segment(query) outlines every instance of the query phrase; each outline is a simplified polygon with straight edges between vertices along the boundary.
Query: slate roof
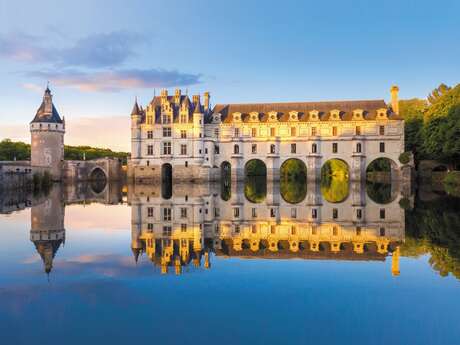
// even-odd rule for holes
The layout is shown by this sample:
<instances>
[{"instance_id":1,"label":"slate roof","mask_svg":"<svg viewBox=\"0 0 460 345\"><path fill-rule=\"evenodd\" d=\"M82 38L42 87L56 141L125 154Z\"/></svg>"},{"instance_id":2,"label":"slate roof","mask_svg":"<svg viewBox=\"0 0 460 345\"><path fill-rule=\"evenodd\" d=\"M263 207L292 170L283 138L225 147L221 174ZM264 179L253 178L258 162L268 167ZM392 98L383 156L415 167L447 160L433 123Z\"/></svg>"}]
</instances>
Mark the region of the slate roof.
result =
<instances>
[{"instance_id":1,"label":"slate roof","mask_svg":"<svg viewBox=\"0 0 460 345\"><path fill-rule=\"evenodd\" d=\"M37 122L56 123L61 123L63 122L57 110L52 102L52 98L51 91L47 88L44 95L43 100L34 118L31 123ZM47 111L47 103L51 103L51 107Z\"/></svg>"},{"instance_id":2,"label":"slate roof","mask_svg":"<svg viewBox=\"0 0 460 345\"><path fill-rule=\"evenodd\" d=\"M371 120L376 118L377 110L383 108L388 109L387 115L391 119L403 119L389 109L384 100L359 100L357 101L335 101L313 102L266 103L242 104L218 104L212 109L212 114L221 113L221 122L230 123L233 121L232 114L236 112L242 113L242 122L248 122L250 112L257 112L259 115L259 122L266 122L268 119L268 113L273 111L277 112L278 121L288 121L289 117L289 112L293 111L298 112L298 119L300 122L305 121L309 121L310 116L309 112L315 110L319 111L319 118L322 122L328 120L332 110L340 110L340 116L342 120L352 120L353 111L359 109L363 110L364 119Z\"/></svg>"},{"instance_id":3,"label":"slate roof","mask_svg":"<svg viewBox=\"0 0 460 345\"><path fill-rule=\"evenodd\" d=\"M192 103L187 95L180 95L180 103L175 103L175 96L174 95L170 96L166 96L172 108L173 116L173 122L179 122L180 108L184 106L188 107L189 113L189 123L193 120L192 114L196 111L202 111L202 108L199 102L196 104ZM155 116L155 123L161 123L161 96L155 96L150 103L150 106L154 108Z\"/></svg>"}]
</instances>

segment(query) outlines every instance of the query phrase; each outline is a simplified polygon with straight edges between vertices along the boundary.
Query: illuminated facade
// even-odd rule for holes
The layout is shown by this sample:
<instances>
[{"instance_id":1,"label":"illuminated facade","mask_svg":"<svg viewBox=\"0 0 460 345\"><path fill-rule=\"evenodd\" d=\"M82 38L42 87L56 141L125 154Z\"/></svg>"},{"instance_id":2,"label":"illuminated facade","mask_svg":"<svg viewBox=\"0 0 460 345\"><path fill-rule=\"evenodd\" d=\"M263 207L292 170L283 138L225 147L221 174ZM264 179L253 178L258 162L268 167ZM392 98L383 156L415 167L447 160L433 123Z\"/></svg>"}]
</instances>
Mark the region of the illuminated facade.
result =
<instances>
[{"instance_id":1,"label":"illuminated facade","mask_svg":"<svg viewBox=\"0 0 460 345\"><path fill-rule=\"evenodd\" d=\"M210 93L204 93L203 103L198 94L191 99L177 90L170 96L165 89L149 103L145 109L135 103L131 115L131 133L132 147L128 170L129 177L136 182L158 180L165 174L171 174L174 180L219 180L223 164L229 164L232 179L243 179L246 163L255 158L266 163L268 179L279 179L280 166L289 158L300 159L308 169L308 180L318 180L320 170L326 161L335 158L342 160L348 164L351 180L361 181L369 164L377 158L389 158L397 179L402 166L398 158L404 150L404 122L398 114L398 89L395 85L391 90L391 107L382 100L248 104L220 104L210 107Z\"/></svg>"},{"instance_id":2,"label":"illuminated facade","mask_svg":"<svg viewBox=\"0 0 460 345\"><path fill-rule=\"evenodd\" d=\"M220 256L256 257L263 258L290 258L348 260L383 260L392 253L392 275L399 275L399 244L403 242L405 233L404 212L399 205L400 194L394 191L391 202L379 205L369 197L361 183L352 184L347 199L340 203L330 203L321 196L318 183L309 183L305 199L296 204L288 203L281 197L278 182L268 182L266 196L262 203L249 202L244 193L244 183L235 181L232 185L231 197L226 201L221 197L218 186L208 185L175 185L173 195L169 198L162 197L161 186L136 185L131 188L128 199L132 212L132 248L136 261L143 253L165 273L173 266L177 274L192 261L199 266L204 256L204 267L210 267L210 251Z\"/></svg>"}]
</instances>

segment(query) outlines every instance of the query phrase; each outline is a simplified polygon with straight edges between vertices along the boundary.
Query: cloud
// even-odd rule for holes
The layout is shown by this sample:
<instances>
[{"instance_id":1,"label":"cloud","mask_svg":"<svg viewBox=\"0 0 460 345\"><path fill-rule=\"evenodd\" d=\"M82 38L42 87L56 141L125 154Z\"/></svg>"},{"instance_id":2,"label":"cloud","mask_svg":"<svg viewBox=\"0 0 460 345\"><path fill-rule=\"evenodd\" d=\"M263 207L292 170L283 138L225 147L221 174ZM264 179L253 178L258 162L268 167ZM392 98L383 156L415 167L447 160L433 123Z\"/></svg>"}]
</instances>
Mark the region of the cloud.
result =
<instances>
[{"instance_id":1,"label":"cloud","mask_svg":"<svg viewBox=\"0 0 460 345\"><path fill-rule=\"evenodd\" d=\"M32 63L46 61L51 58L51 50L41 45L42 37L21 33L17 32L6 35L0 35L0 57L12 60Z\"/></svg>"},{"instance_id":2,"label":"cloud","mask_svg":"<svg viewBox=\"0 0 460 345\"><path fill-rule=\"evenodd\" d=\"M72 46L68 47L58 47L49 45L48 42L54 43L56 40L46 40L42 37L18 32L0 35L0 57L16 61L34 63L44 63L60 67L79 66L92 68L111 67L119 65L123 63L130 57L134 55L138 45L145 41L142 35L123 31L116 31L114 32L90 35L80 39Z\"/></svg>"},{"instance_id":3,"label":"cloud","mask_svg":"<svg viewBox=\"0 0 460 345\"><path fill-rule=\"evenodd\" d=\"M186 86L197 84L201 82L201 74L195 74L183 73L176 70L152 69L124 69L122 70L114 70L88 73L80 70L48 71L42 71L28 72L27 76L50 80L54 85L68 86L76 88L82 91L116 92L127 89L140 88L144 88Z\"/></svg>"},{"instance_id":4,"label":"cloud","mask_svg":"<svg viewBox=\"0 0 460 345\"><path fill-rule=\"evenodd\" d=\"M43 86L38 85L33 83L24 83L23 82L22 87L28 90L32 91L36 93L41 94L43 93Z\"/></svg>"}]
</instances>

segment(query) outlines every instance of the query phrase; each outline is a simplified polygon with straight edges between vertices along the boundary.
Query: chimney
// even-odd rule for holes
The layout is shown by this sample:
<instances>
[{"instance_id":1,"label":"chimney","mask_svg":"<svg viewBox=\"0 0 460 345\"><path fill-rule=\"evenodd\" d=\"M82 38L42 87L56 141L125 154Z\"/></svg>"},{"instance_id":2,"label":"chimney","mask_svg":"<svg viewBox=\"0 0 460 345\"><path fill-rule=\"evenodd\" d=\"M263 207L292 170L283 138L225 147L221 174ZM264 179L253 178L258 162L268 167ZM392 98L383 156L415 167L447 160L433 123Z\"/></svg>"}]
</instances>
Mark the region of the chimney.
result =
<instances>
[{"instance_id":1,"label":"chimney","mask_svg":"<svg viewBox=\"0 0 460 345\"><path fill-rule=\"evenodd\" d=\"M175 89L175 92L174 101L177 105L178 104L180 103L181 95L181 90L179 89Z\"/></svg>"},{"instance_id":2,"label":"chimney","mask_svg":"<svg viewBox=\"0 0 460 345\"><path fill-rule=\"evenodd\" d=\"M395 85L394 84L391 88L390 93L391 91L391 105L392 109L395 114L399 114L399 96L398 98L399 87Z\"/></svg>"},{"instance_id":3,"label":"chimney","mask_svg":"<svg viewBox=\"0 0 460 345\"><path fill-rule=\"evenodd\" d=\"M209 110L210 104L210 94L209 92L205 92L204 95L204 107L205 111Z\"/></svg>"},{"instance_id":4,"label":"chimney","mask_svg":"<svg viewBox=\"0 0 460 345\"><path fill-rule=\"evenodd\" d=\"M193 95L192 100L193 98L193 103L196 104L200 102L200 95Z\"/></svg>"}]
</instances>

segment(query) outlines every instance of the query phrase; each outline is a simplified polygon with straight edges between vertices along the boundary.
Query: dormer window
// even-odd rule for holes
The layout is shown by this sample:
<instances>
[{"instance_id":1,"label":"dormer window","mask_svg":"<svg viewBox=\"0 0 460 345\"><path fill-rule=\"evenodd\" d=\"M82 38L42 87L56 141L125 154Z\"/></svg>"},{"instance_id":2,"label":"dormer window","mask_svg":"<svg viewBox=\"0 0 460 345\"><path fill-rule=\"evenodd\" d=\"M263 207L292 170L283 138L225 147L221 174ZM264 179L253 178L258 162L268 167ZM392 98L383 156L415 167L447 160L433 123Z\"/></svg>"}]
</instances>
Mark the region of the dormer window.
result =
<instances>
[{"instance_id":1,"label":"dormer window","mask_svg":"<svg viewBox=\"0 0 460 345\"><path fill-rule=\"evenodd\" d=\"M259 113L257 112L251 112L250 115L250 121L253 122L258 122L259 118Z\"/></svg>"},{"instance_id":2,"label":"dormer window","mask_svg":"<svg viewBox=\"0 0 460 345\"><path fill-rule=\"evenodd\" d=\"M340 120L341 119L340 116L340 110L335 109L330 111L330 119L336 121L336 120Z\"/></svg>"},{"instance_id":3,"label":"dormer window","mask_svg":"<svg viewBox=\"0 0 460 345\"><path fill-rule=\"evenodd\" d=\"M385 119L389 118L387 116L387 109L383 108L377 110L377 118L380 119Z\"/></svg>"},{"instance_id":4,"label":"dormer window","mask_svg":"<svg viewBox=\"0 0 460 345\"><path fill-rule=\"evenodd\" d=\"M364 118L363 113L365 112L361 109L357 109L353 111L353 120L363 120Z\"/></svg>"},{"instance_id":5,"label":"dormer window","mask_svg":"<svg viewBox=\"0 0 460 345\"><path fill-rule=\"evenodd\" d=\"M233 121L236 122L241 122L241 113L237 112L236 112L234 113L233 114Z\"/></svg>"},{"instance_id":6,"label":"dormer window","mask_svg":"<svg viewBox=\"0 0 460 345\"><path fill-rule=\"evenodd\" d=\"M269 112L269 121L273 122L277 121L277 112L271 111L273 112Z\"/></svg>"},{"instance_id":7,"label":"dormer window","mask_svg":"<svg viewBox=\"0 0 460 345\"><path fill-rule=\"evenodd\" d=\"M309 118L311 121L315 121L319 120L319 111L315 110L313 110L309 112Z\"/></svg>"},{"instance_id":8,"label":"dormer window","mask_svg":"<svg viewBox=\"0 0 460 345\"><path fill-rule=\"evenodd\" d=\"M215 114L213 117L213 123L219 123L221 120L221 115L219 114Z\"/></svg>"},{"instance_id":9,"label":"dormer window","mask_svg":"<svg viewBox=\"0 0 460 345\"><path fill-rule=\"evenodd\" d=\"M289 120L292 121L298 121L298 112L294 111L291 111L289 114Z\"/></svg>"}]
</instances>

